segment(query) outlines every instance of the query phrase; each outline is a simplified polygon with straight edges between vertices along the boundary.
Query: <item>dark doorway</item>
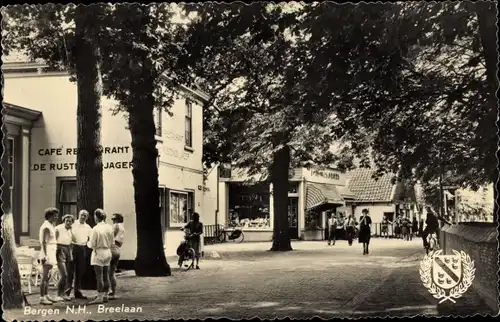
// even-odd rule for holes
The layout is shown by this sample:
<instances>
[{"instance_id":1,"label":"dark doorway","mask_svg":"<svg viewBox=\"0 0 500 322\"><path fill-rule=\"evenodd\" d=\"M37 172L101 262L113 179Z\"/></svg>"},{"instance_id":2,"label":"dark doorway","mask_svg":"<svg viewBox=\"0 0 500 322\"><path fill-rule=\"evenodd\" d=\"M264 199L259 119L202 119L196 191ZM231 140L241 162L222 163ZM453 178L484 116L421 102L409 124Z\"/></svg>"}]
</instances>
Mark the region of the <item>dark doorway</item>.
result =
<instances>
[{"instance_id":1,"label":"dark doorway","mask_svg":"<svg viewBox=\"0 0 500 322\"><path fill-rule=\"evenodd\" d=\"M288 200L288 212L289 230L290 238L293 239L298 239L299 237L298 226L298 210L299 208L298 197L289 197Z\"/></svg>"}]
</instances>

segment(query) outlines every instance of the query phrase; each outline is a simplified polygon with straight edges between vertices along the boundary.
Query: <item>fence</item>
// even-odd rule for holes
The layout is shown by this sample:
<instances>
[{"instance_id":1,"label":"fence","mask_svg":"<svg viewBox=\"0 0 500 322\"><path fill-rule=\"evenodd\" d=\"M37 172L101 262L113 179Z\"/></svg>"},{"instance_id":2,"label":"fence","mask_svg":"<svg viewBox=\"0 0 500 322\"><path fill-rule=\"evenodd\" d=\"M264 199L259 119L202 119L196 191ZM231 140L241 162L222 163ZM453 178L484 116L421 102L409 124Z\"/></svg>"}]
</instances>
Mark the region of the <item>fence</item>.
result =
<instances>
[{"instance_id":1,"label":"fence","mask_svg":"<svg viewBox=\"0 0 500 322\"><path fill-rule=\"evenodd\" d=\"M219 224L217 225L213 224L215 225L205 225L203 235L204 233L204 243L206 244L210 244L215 243L216 239L217 235L218 237L219 232L223 230L224 226Z\"/></svg>"},{"instance_id":2,"label":"fence","mask_svg":"<svg viewBox=\"0 0 500 322\"><path fill-rule=\"evenodd\" d=\"M387 236L389 238L395 238L396 236L395 231L396 225L394 224L389 224L387 228L387 234L383 234L382 231L382 223L373 223L372 226L372 236L377 237L383 237ZM415 233L412 229L412 232L414 235L418 233L418 231L416 232Z\"/></svg>"}]
</instances>

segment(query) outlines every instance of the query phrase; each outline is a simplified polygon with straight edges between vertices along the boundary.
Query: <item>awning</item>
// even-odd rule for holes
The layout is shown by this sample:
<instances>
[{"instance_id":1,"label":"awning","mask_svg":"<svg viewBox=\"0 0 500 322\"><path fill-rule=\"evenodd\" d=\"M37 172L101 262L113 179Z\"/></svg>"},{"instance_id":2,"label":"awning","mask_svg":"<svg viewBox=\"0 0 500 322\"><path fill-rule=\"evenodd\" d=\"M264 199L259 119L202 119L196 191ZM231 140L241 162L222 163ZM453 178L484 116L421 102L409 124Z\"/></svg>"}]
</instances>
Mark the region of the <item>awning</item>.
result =
<instances>
[{"instance_id":1,"label":"awning","mask_svg":"<svg viewBox=\"0 0 500 322\"><path fill-rule=\"evenodd\" d=\"M344 205L344 200L335 185L328 184L312 183L307 183L306 198L306 210L308 210L322 206L331 205Z\"/></svg>"},{"instance_id":2,"label":"awning","mask_svg":"<svg viewBox=\"0 0 500 322\"><path fill-rule=\"evenodd\" d=\"M352 201L356 199L356 195L351 191L349 189L347 186L338 186L338 190L343 198L343 199Z\"/></svg>"}]
</instances>

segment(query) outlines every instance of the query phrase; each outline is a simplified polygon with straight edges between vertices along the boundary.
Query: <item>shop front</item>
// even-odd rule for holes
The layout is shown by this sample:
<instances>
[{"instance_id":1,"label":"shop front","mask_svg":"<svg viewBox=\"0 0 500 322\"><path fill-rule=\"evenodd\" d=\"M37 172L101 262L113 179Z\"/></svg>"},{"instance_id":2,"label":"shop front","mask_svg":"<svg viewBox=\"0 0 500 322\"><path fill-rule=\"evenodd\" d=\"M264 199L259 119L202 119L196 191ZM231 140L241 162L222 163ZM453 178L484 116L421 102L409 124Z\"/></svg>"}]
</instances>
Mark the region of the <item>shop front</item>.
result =
<instances>
[{"instance_id":1,"label":"shop front","mask_svg":"<svg viewBox=\"0 0 500 322\"><path fill-rule=\"evenodd\" d=\"M344 196L350 198L352 194L347 189L342 173L335 170L328 170L320 171L302 168L294 170L289 182L288 197L288 213L289 231L291 239L320 240L325 238L325 229L327 225L327 212L345 206ZM274 211L273 207L272 184L257 177L247 177L245 171L240 169L232 169L231 175L219 178L219 194L220 224L224 225L228 230L235 229L242 229L245 234L245 241L272 241Z\"/></svg>"}]
</instances>

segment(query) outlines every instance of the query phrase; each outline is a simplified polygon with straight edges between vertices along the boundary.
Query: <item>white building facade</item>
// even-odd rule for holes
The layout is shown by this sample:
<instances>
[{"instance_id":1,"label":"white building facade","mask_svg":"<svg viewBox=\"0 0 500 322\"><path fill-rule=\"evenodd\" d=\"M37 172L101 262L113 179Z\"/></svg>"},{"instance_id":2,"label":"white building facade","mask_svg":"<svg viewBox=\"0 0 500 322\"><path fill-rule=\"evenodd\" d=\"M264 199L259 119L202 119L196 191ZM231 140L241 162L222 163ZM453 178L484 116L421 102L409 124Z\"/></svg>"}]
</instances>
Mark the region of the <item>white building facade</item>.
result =
<instances>
[{"instance_id":1,"label":"white building facade","mask_svg":"<svg viewBox=\"0 0 500 322\"><path fill-rule=\"evenodd\" d=\"M38 238L38 230L44 219L43 209L56 206L63 213L76 214L76 194L77 90L75 83L70 82L68 74L64 72L44 72L44 64L9 61L4 58L3 72L5 77L4 98L5 117L10 153L9 161L12 165L11 192L16 235L21 243ZM173 255L184 234L178 229L188 221L189 209L202 214L214 214L215 203L208 202L210 209L204 210L204 194L210 189L205 186L202 162L202 103L207 98L205 94L182 87L182 94L171 109L173 117L161 112L156 112L157 141L162 223L165 234L164 242L167 256ZM124 114L112 115L118 102L102 97L102 125L104 208L108 214L121 213L124 217L126 236L121 259L127 261L136 257L136 240L134 196L131 164L132 158L131 137Z\"/></svg>"}]
</instances>

